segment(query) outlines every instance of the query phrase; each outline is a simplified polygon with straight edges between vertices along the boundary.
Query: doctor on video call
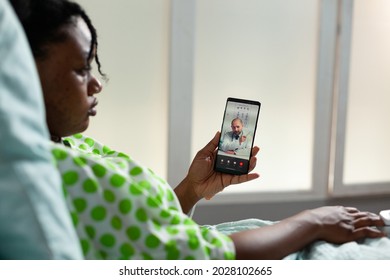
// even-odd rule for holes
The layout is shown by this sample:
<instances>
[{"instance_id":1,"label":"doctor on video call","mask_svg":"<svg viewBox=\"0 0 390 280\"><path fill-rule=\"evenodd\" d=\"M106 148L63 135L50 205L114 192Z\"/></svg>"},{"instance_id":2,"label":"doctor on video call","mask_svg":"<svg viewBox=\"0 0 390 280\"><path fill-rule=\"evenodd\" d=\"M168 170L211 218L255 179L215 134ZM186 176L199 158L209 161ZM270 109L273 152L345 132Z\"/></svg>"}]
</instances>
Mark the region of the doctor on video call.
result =
<instances>
[{"instance_id":1,"label":"doctor on video call","mask_svg":"<svg viewBox=\"0 0 390 280\"><path fill-rule=\"evenodd\" d=\"M253 138L251 131L244 129L244 125L242 120L236 116L231 122L231 130L226 132L222 135L221 140L219 146L220 150L221 150L228 154L242 156L246 156L250 154L251 144Z\"/></svg>"}]
</instances>

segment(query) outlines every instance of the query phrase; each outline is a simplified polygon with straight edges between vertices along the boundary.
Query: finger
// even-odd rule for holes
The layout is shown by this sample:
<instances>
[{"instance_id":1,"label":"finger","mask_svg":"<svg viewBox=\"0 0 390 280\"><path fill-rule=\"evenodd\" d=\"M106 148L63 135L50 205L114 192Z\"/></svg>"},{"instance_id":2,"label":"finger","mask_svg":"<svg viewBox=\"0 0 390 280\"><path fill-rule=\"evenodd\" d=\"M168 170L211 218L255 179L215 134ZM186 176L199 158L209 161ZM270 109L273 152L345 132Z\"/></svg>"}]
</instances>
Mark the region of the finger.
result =
<instances>
[{"instance_id":1,"label":"finger","mask_svg":"<svg viewBox=\"0 0 390 280\"><path fill-rule=\"evenodd\" d=\"M379 215L376 214L371 212L360 211L355 213L350 213L350 217L351 216L357 219L360 218L364 217L368 217L375 218L375 219L379 218Z\"/></svg>"},{"instance_id":2,"label":"finger","mask_svg":"<svg viewBox=\"0 0 390 280\"><path fill-rule=\"evenodd\" d=\"M252 149L252 156L256 156L260 150L261 149L257 146L254 146Z\"/></svg>"},{"instance_id":3,"label":"finger","mask_svg":"<svg viewBox=\"0 0 390 280\"><path fill-rule=\"evenodd\" d=\"M372 227L361 227L363 228L356 229L354 232L353 236L355 240L363 238L376 238L385 237L386 235L387 234L383 232L376 228Z\"/></svg>"},{"instance_id":4,"label":"finger","mask_svg":"<svg viewBox=\"0 0 390 280\"><path fill-rule=\"evenodd\" d=\"M254 147L253 147L252 151L252 155L249 162L249 169L248 169L250 173L254 168L255 168L257 163L257 159L256 156L260 149L260 148L256 146Z\"/></svg>"},{"instance_id":5,"label":"finger","mask_svg":"<svg viewBox=\"0 0 390 280\"><path fill-rule=\"evenodd\" d=\"M382 220L378 214L370 212L365 212L361 211L361 212L352 213L348 214L356 220L364 218L368 220L377 221L378 221Z\"/></svg>"},{"instance_id":6,"label":"finger","mask_svg":"<svg viewBox=\"0 0 390 280\"><path fill-rule=\"evenodd\" d=\"M349 213L355 213L360 212L357 208L353 207L344 207L345 210Z\"/></svg>"},{"instance_id":7,"label":"finger","mask_svg":"<svg viewBox=\"0 0 390 280\"><path fill-rule=\"evenodd\" d=\"M250 174L241 175L237 175L233 177L230 183L231 184L239 184L250 181L256 179L260 177L260 175L256 173L248 173Z\"/></svg>"},{"instance_id":8,"label":"finger","mask_svg":"<svg viewBox=\"0 0 390 280\"><path fill-rule=\"evenodd\" d=\"M361 217L356 219L353 223L355 227L356 228L372 226L384 226L384 222L383 221L379 216L369 215L367 216Z\"/></svg>"},{"instance_id":9,"label":"finger","mask_svg":"<svg viewBox=\"0 0 390 280\"><path fill-rule=\"evenodd\" d=\"M249 172L251 172L256 166L257 162L257 158L255 157L251 157L249 164Z\"/></svg>"}]
</instances>

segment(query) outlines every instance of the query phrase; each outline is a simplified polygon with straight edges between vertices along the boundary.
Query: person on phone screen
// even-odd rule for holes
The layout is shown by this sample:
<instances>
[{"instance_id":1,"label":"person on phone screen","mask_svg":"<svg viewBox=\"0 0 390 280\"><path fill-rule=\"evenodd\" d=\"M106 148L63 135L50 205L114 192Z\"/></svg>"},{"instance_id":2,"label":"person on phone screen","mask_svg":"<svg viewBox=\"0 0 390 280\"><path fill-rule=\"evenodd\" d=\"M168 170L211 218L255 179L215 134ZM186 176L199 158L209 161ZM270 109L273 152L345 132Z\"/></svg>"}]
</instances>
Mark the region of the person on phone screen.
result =
<instances>
[{"instance_id":1,"label":"person on phone screen","mask_svg":"<svg viewBox=\"0 0 390 280\"><path fill-rule=\"evenodd\" d=\"M243 121L237 117L232 120L231 125L231 130L224 133L221 138L220 145L220 149L226 153L234 155L245 156L250 154L251 144L253 139L252 134L248 129L244 129Z\"/></svg>"}]
</instances>

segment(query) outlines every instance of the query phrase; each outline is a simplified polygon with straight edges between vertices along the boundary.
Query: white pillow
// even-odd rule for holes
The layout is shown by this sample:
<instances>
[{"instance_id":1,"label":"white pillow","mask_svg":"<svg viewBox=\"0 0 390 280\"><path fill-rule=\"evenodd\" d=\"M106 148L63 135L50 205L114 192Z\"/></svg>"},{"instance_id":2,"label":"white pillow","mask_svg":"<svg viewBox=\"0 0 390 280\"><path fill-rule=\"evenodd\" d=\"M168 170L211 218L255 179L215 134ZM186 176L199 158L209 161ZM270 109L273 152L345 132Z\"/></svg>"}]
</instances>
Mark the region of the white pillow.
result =
<instances>
[{"instance_id":1,"label":"white pillow","mask_svg":"<svg viewBox=\"0 0 390 280\"><path fill-rule=\"evenodd\" d=\"M21 26L8 2L4 0L0 0L0 259L81 259L82 255L79 243L64 201L59 174L54 167L48 144L49 140L40 85L34 62Z\"/></svg>"}]
</instances>

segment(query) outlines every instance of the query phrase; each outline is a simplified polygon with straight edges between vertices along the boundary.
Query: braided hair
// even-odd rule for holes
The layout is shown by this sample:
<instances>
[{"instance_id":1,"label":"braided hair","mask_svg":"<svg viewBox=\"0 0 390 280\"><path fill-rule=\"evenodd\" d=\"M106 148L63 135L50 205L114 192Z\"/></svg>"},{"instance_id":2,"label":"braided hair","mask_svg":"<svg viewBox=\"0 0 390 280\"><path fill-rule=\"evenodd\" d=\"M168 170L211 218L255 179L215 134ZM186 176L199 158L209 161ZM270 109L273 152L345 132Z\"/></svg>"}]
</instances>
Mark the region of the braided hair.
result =
<instances>
[{"instance_id":1,"label":"braided hair","mask_svg":"<svg viewBox=\"0 0 390 280\"><path fill-rule=\"evenodd\" d=\"M48 44L62 42L66 40L66 34L61 29L65 26L75 23L75 17L80 17L84 20L88 27L92 37L90 50L88 55L88 59L91 59L94 54L94 49L96 49L95 60L100 74L106 79L106 75L101 71L101 64L97 52L98 43L97 38L97 32L85 10L78 4L69 0L10 0L11 3L24 29L32 51L33 55L36 59L44 58L47 53L47 49L46 48Z\"/></svg>"}]
</instances>

